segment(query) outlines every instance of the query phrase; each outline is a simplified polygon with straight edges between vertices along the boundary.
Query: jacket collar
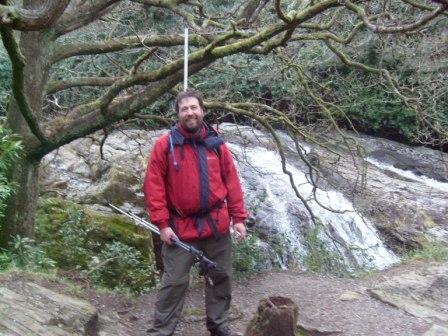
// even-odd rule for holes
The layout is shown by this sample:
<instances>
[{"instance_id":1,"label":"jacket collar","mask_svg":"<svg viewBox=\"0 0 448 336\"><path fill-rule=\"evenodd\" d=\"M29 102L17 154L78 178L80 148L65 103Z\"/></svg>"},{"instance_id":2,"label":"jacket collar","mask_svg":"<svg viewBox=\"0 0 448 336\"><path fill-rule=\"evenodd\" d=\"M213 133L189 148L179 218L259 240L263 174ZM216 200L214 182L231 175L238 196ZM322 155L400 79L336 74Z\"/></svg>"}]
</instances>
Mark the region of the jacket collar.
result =
<instances>
[{"instance_id":1,"label":"jacket collar","mask_svg":"<svg viewBox=\"0 0 448 336\"><path fill-rule=\"evenodd\" d=\"M173 145L183 145L187 139L194 139L199 141L197 142L204 142L207 148L215 148L224 142L219 136L216 130L203 120L202 127L196 133L192 134L184 130L178 122L170 129Z\"/></svg>"}]
</instances>

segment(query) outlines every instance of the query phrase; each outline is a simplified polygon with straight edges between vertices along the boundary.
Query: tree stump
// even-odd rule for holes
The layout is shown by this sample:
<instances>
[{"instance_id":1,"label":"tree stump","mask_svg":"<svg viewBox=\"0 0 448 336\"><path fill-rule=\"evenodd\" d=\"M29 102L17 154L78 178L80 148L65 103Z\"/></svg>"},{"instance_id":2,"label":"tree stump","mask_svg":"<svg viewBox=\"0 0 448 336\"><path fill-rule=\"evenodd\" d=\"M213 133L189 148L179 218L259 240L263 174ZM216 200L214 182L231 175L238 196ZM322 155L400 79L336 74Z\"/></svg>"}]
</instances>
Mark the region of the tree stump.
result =
<instances>
[{"instance_id":1,"label":"tree stump","mask_svg":"<svg viewBox=\"0 0 448 336\"><path fill-rule=\"evenodd\" d=\"M256 316L251 321L246 329L245 336L294 336L298 318L298 306L289 298L278 296L272 296L268 298L260 300Z\"/></svg>"}]
</instances>

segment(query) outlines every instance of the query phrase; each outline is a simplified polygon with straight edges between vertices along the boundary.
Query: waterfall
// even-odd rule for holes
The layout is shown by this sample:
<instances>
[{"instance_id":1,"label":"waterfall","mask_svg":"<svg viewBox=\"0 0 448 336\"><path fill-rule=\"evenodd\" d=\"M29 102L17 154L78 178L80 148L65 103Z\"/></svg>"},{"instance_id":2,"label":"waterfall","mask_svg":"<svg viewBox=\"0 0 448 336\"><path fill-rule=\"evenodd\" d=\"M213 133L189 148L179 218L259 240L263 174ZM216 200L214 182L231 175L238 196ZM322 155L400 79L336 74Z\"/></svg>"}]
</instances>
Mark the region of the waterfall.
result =
<instances>
[{"instance_id":1,"label":"waterfall","mask_svg":"<svg viewBox=\"0 0 448 336\"><path fill-rule=\"evenodd\" d=\"M373 158L367 158L366 161L370 163L383 170L391 171L408 179L421 183L425 184L433 188L437 189L441 191L448 192L448 183L441 182L423 175L418 175L413 172L409 170L404 170L397 168L392 165L380 162Z\"/></svg>"},{"instance_id":2,"label":"waterfall","mask_svg":"<svg viewBox=\"0 0 448 336\"><path fill-rule=\"evenodd\" d=\"M307 252L304 246L303 232L305 227L310 227L310 218L303 215L306 211L301 202L296 196L290 184L289 177L281 171L281 160L278 153L262 147L243 148L237 145L229 144L231 151L238 156L237 165L242 178L242 184L249 203L256 203L257 196L261 198L258 205L267 209L256 219L262 227L270 226L273 232L282 235L284 239L284 247L292 259L299 259ZM307 180L305 174L289 163L286 169L291 172L296 186L303 197L308 200L309 205L313 212L320 220L325 228L324 232L318 237L327 244L329 250L335 253L339 252L349 270L360 266L364 268L383 269L398 261L397 256L385 247L372 224L356 212L352 203L339 192L317 189L313 195L313 187ZM335 212L325 209L325 207L337 210ZM298 212L299 216L293 215Z\"/></svg>"}]
</instances>

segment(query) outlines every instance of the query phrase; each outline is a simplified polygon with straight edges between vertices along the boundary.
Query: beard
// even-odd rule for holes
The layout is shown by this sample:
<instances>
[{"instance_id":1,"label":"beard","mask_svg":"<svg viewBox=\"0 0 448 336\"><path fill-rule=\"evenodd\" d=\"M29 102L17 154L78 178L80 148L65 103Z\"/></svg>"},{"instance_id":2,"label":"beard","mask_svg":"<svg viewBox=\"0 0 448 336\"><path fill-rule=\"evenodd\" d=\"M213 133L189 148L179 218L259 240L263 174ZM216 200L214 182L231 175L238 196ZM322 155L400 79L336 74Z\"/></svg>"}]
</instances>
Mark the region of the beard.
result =
<instances>
[{"instance_id":1,"label":"beard","mask_svg":"<svg viewBox=\"0 0 448 336\"><path fill-rule=\"evenodd\" d=\"M202 119L200 118L189 118L191 119L183 120L181 121L181 125L185 131L189 132L190 133L196 133L201 127L202 123Z\"/></svg>"}]
</instances>

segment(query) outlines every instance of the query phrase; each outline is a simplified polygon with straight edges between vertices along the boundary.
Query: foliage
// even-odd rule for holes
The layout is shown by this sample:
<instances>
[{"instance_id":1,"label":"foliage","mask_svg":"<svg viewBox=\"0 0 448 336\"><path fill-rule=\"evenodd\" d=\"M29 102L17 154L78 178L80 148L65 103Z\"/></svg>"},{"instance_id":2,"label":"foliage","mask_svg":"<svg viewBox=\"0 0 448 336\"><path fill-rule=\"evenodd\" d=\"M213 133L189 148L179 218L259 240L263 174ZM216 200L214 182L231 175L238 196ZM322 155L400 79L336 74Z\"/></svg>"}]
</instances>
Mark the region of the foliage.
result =
<instances>
[{"instance_id":1,"label":"foliage","mask_svg":"<svg viewBox=\"0 0 448 336\"><path fill-rule=\"evenodd\" d=\"M234 274L236 278L240 278L249 275L258 271L260 267L258 267L262 260L261 254L259 248L257 244L258 240L257 236L251 233L248 233L246 239L242 241L233 240L232 245L233 254L232 265Z\"/></svg>"},{"instance_id":2,"label":"foliage","mask_svg":"<svg viewBox=\"0 0 448 336\"><path fill-rule=\"evenodd\" d=\"M416 134L418 126L417 119L415 113L392 95L377 87L358 87L352 87L352 95L344 102L346 114L357 130L382 136L392 137L398 140L404 140L407 142L412 142Z\"/></svg>"},{"instance_id":3,"label":"foliage","mask_svg":"<svg viewBox=\"0 0 448 336\"><path fill-rule=\"evenodd\" d=\"M426 242L422 244L420 248L415 249L409 252L407 259L414 260L437 261L448 261L448 247L444 244L440 242Z\"/></svg>"},{"instance_id":4,"label":"foliage","mask_svg":"<svg viewBox=\"0 0 448 336\"><path fill-rule=\"evenodd\" d=\"M26 237L15 236L9 244L10 246L9 250L4 250L0 252L0 270L3 271L9 268L18 268L33 271L37 271L48 270L54 268L56 264L55 262L47 256L46 252L36 245L35 241Z\"/></svg>"},{"instance_id":5,"label":"foliage","mask_svg":"<svg viewBox=\"0 0 448 336\"><path fill-rule=\"evenodd\" d=\"M118 291L124 292L139 293L147 291L155 285L155 279L153 275L153 269L151 265L147 263L141 254L136 248L129 246L117 241L113 241L112 243L108 243L104 246L99 254L91 258L86 272L89 279L98 285Z\"/></svg>"},{"instance_id":6,"label":"foliage","mask_svg":"<svg viewBox=\"0 0 448 336\"><path fill-rule=\"evenodd\" d=\"M11 71L11 67L9 59L4 49L0 46L0 118L6 115L6 111L8 99L9 99L10 91Z\"/></svg>"},{"instance_id":7,"label":"foliage","mask_svg":"<svg viewBox=\"0 0 448 336\"><path fill-rule=\"evenodd\" d=\"M19 157L21 148L21 144L17 137L12 134L8 129L4 128L0 125L0 228L1 226L3 216L4 218L4 213L7 199L14 189L14 185L9 182L7 178L7 172L9 168Z\"/></svg>"},{"instance_id":8,"label":"foliage","mask_svg":"<svg viewBox=\"0 0 448 336\"><path fill-rule=\"evenodd\" d=\"M96 285L116 290L139 293L154 286L157 275L148 234L143 235L135 225L116 216L106 216L90 212L75 204L57 199L48 199L42 201L37 212L36 238L42 249L57 263L57 267L67 270L76 270L82 272Z\"/></svg>"},{"instance_id":9,"label":"foliage","mask_svg":"<svg viewBox=\"0 0 448 336\"><path fill-rule=\"evenodd\" d=\"M337 275L339 276L343 276L347 274L347 267L345 266L341 256L328 249L324 241L320 238L321 228L319 225L314 228L312 228L305 232L304 237L304 243L306 251L306 255L303 258L303 263L307 270L312 272Z\"/></svg>"}]
</instances>

